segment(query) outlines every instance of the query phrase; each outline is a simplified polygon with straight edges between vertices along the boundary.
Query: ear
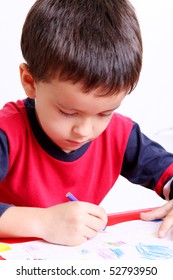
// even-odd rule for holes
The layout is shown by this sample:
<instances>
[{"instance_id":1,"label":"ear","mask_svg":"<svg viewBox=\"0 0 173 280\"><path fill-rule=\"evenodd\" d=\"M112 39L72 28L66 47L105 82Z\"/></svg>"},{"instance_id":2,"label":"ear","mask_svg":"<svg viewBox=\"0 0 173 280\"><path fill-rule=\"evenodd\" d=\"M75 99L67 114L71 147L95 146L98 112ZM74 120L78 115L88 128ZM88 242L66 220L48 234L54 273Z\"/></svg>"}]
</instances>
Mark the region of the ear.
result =
<instances>
[{"instance_id":1,"label":"ear","mask_svg":"<svg viewBox=\"0 0 173 280\"><path fill-rule=\"evenodd\" d=\"M19 66L20 74L21 83L24 89L26 94L29 98L34 99L36 95L35 94L36 92L35 81L28 68L27 64L24 63Z\"/></svg>"}]
</instances>

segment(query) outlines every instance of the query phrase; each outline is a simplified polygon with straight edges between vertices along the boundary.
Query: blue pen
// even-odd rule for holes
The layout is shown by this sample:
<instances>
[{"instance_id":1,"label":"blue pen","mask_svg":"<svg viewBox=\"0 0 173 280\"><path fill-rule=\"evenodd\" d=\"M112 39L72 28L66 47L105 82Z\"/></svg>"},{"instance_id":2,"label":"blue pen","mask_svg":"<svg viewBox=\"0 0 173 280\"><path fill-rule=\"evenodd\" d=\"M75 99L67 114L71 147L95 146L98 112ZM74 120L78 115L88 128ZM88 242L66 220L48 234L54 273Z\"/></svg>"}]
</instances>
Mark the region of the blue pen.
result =
<instances>
[{"instance_id":1,"label":"blue pen","mask_svg":"<svg viewBox=\"0 0 173 280\"><path fill-rule=\"evenodd\" d=\"M74 195L69 192L66 194L66 197L71 201L78 201L78 200Z\"/></svg>"}]
</instances>

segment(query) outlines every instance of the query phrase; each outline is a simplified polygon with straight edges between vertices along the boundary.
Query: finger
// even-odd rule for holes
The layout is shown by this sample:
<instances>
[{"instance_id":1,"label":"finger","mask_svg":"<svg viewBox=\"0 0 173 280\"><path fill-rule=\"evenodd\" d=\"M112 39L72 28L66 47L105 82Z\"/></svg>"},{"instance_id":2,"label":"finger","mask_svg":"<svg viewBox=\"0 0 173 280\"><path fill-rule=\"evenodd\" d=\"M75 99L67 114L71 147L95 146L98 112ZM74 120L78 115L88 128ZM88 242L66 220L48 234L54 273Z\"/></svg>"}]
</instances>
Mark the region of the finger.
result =
<instances>
[{"instance_id":1,"label":"finger","mask_svg":"<svg viewBox=\"0 0 173 280\"><path fill-rule=\"evenodd\" d=\"M96 229L94 228L96 227L90 227L86 226L84 236L85 237L88 239L90 239L94 237L100 232L104 230L103 224L102 226Z\"/></svg>"},{"instance_id":2,"label":"finger","mask_svg":"<svg viewBox=\"0 0 173 280\"><path fill-rule=\"evenodd\" d=\"M97 234L99 232L91 228L86 226L85 231L83 235L84 238L89 239L94 238Z\"/></svg>"},{"instance_id":3,"label":"finger","mask_svg":"<svg viewBox=\"0 0 173 280\"><path fill-rule=\"evenodd\" d=\"M90 204L88 210L87 209L88 214L89 214L93 217L98 218L96 219L102 220L102 221L105 227L105 224L106 226L108 220L107 215L105 211L102 207L92 204Z\"/></svg>"},{"instance_id":4,"label":"finger","mask_svg":"<svg viewBox=\"0 0 173 280\"><path fill-rule=\"evenodd\" d=\"M173 200L170 200L170 201L163 205L164 206L158 207L158 208L148 212L143 212L140 214L140 218L143 220L150 220L161 219L165 217L173 208Z\"/></svg>"},{"instance_id":5,"label":"finger","mask_svg":"<svg viewBox=\"0 0 173 280\"><path fill-rule=\"evenodd\" d=\"M158 237L162 238L166 236L168 232L173 226L173 210L171 210L167 216L165 218L161 224L158 231Z\"/></svg>"},{"instance_id":6,"label":"finger","mask_svg":"<svg viewBox=\"0 0 173 280\"><path fill-rule=\"evenodd\" d=\"M98 232L104 229L106 224L104 223L106 222L101 219L97 217L90 215L89 214L86 220L86 226L91 229L97 232Z\"/></svg>"}]
</instances>

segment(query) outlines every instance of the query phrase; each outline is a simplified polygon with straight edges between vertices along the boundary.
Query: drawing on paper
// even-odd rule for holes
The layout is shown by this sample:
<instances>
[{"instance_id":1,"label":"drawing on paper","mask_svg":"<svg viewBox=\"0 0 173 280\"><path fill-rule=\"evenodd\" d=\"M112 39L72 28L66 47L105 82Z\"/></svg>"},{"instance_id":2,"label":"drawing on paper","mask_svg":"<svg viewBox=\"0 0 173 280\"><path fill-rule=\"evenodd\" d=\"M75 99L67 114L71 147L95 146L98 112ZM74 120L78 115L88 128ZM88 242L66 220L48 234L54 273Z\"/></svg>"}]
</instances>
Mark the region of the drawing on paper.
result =
<instances>
[{"instance_id":1,"label":"drawing on paper","mask_svg":"<svg viewBox=\"0 0 173 280\"><path fill-rule=\"evenodd\" d=\"M140 243L136 246L136 248L140 255L141 256L146 259L154 260L163 259L173 259L173 249L169 249L169 247L167 246L149 245L147 245Z\"/></svg>"},{"instance_id":2,"label":"drawing on paper","mask_svg":"<svg viewBox=\"0 0 173 280\"><path fill-rule=\"evenodd\" d=\"M173 259L173 230L171 230L166 238L162 239L157 237L157 233L160 223L148 222L141 221L136 221L126 222L109 227L107 227L107 231L103 233L99 233L96 237L78 246L69 247L52 244L40 240L14 244L0 244L0 254L4 259L41 260L68 260L72 259L85 260L112 260L137 259L160 260L164 260Z\"/></svg>"},{"instance_id":3,"label":"drawing on paper","mask_svg":"<svg viewBox=\"0 0 173 280\"><path fill-rule=\"evenodd\" d=\"M4 243L0 243L0 252L4 252L12 249L10 247L9 245Z\"/></svg>"}]
</instances>

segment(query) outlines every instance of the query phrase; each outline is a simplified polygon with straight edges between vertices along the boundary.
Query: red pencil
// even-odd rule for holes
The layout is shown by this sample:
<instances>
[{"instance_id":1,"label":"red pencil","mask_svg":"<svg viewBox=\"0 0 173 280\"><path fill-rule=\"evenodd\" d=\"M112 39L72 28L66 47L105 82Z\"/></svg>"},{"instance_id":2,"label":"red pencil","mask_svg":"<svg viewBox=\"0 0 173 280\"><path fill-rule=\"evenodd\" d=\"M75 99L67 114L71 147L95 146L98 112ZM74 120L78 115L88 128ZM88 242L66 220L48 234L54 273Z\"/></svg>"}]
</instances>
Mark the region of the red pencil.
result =
<instances>
[{"instance_id":1,"label":"red pencil","mask_svg":"<svg viewBox=\"0 0 173 280\"><path fill-rule=\"evenodd\" d=\"M134 220L140 220L140 213L143 212L147 212L155 209L158 207L153 207L155 208L148 208L135 210L129 211L120 212L109 214L108 215L108 221L107 226L110 226L115 224L124 222Z\"/></svg>"}]
</instances>

